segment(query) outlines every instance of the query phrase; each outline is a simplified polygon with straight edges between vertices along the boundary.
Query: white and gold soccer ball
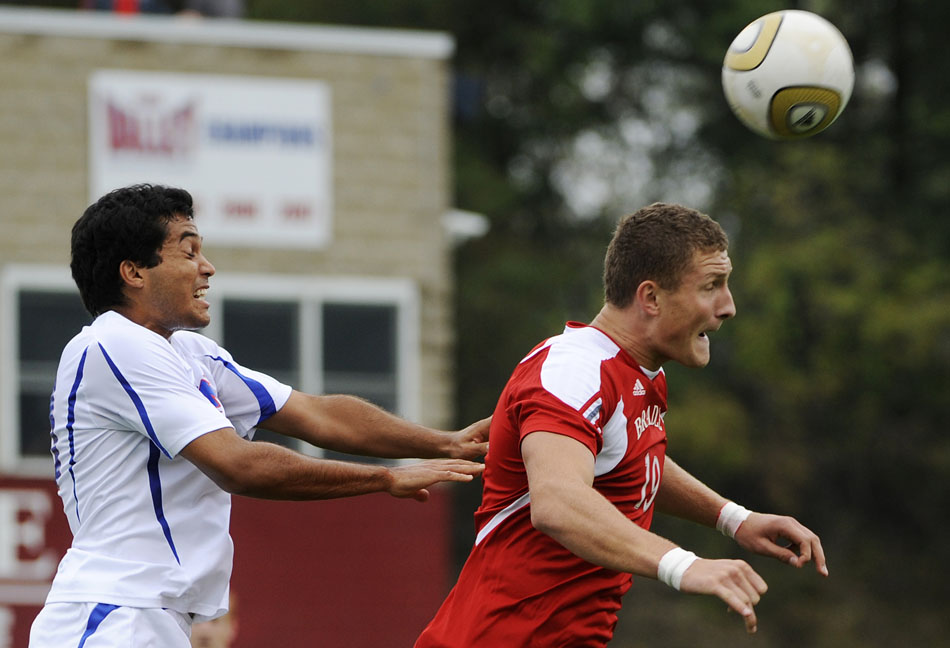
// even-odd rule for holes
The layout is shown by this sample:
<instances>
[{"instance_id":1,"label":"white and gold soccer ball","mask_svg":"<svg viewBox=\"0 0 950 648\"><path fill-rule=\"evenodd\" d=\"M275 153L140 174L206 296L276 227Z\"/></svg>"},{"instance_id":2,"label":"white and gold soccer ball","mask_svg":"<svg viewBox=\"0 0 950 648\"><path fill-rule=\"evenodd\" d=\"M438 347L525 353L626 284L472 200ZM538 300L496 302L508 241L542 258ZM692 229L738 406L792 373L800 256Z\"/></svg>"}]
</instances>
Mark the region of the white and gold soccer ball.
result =
<instances>
[{"instance_id":1,"label":"white and gold soccer ball","mask_svg":"<svg viewBox=\"0 0 950 648\"><path fill-rule=\"evenodd\" d=\"M794 139L812 136L827 128L841 113L849 101L854 83L854 67L852 53L846 40L839 30L827 20L813 13L799 10L784 10L765 15L746 26L733 41L726 54L722 69L722 83L725 96L732 111L744 124L758 134L775 139Z\"/></svg>"}]
</instances>

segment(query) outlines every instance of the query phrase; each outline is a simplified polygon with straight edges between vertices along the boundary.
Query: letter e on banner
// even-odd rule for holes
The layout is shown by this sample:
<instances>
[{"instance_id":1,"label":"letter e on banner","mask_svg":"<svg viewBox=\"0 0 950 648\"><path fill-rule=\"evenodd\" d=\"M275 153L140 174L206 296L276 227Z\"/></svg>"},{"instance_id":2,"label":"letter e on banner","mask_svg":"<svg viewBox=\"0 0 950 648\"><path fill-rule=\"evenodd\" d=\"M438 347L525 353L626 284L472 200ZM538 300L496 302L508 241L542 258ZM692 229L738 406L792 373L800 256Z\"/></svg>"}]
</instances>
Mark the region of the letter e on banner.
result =
<instances>
[{"instance_id":1,"label":"letter e on banner","mask_svg":"<svg viewBox=\"0 0 950 648\"><path fill-rule=\"evenodd\" d=\"M46 546L45 528L52 511L49 495L42 490L22 489L0 489L0 579L39 581L49 582L56 568L56 557L53 550Z\"/></svg>"}]
</instances>

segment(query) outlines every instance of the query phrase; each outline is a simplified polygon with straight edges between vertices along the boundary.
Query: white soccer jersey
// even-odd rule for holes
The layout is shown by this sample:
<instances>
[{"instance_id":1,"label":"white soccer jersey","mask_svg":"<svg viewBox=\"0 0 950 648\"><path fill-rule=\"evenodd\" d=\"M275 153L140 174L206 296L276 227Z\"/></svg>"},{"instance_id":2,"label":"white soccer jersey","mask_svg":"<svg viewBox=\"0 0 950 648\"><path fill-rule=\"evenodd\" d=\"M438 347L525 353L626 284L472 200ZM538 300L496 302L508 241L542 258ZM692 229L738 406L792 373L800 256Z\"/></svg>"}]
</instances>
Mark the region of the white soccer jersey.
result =
<instances>
[{"instance_id":1,"label":"white soccer jersey","mask_svg":"<svg viewBox=\"0 0 950 648\"><path fill-rule=\"evenodd\" d=\"M214 617L226 611L233 550L229 534L230 496L178 453L197 436L231 426L239 435L250 438L256 425L283 406L292 389L265 375L238 366L224 349L204 336L187 331L176 332L168 340L114 312L106 312L72 339L63 350L51 401L50 420L56 479L74 541L59 565L47 602L91 602L138 607L166 608L203 617Z\"/></svg>"}]
</instances>

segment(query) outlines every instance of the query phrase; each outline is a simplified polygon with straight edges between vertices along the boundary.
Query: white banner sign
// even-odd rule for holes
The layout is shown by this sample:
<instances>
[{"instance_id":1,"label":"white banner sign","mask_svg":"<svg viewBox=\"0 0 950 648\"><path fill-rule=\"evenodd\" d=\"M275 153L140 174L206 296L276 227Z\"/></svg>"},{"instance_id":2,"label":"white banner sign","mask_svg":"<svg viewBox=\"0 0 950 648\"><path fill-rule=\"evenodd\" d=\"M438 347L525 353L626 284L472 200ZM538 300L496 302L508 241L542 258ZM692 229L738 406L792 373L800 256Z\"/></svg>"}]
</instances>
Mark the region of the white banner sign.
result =
<instances>
[{"instance_id":1,"label":"white banner sign","mask_svg":"<svg viewBox=\"0 0 950 648\"><path fill-rule=\"evenodd\" d=\"M329 87L323 82L253 77L197 75L103 70L92 74L89 84L91 202L115 188L138 183L165 184L187 189L195 199L196 223L208 244L263 247L314 248L326 246L331 238L331 127Z\"/></svg>"}]
</instances>

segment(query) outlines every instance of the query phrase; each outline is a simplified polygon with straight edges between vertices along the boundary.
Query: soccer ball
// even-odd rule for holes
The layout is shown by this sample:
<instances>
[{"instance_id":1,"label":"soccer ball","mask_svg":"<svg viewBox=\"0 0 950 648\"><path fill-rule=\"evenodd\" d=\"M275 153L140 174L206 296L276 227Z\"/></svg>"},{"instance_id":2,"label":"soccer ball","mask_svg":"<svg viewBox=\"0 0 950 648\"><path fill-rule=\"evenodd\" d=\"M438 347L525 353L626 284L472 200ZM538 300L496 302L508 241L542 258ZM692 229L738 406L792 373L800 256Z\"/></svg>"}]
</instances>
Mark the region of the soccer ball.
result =
<instances>
[{"instance_id":1,"label":"soccer ball","mask_svg":"<svg viewBox=\"0 0 950 648\"><path fill-rule=\"evenodd\" d=\"M798 10L784 10L765 15L745 27L734 40L727 51L722 67L722 83L725 96L731 109L741 122L760 135L774 139L794 139L812 136L826 129L841 113L849 101L854 83L853 58L847 41L834 25L816 14Z\"/></svg>"}]
</instances>

